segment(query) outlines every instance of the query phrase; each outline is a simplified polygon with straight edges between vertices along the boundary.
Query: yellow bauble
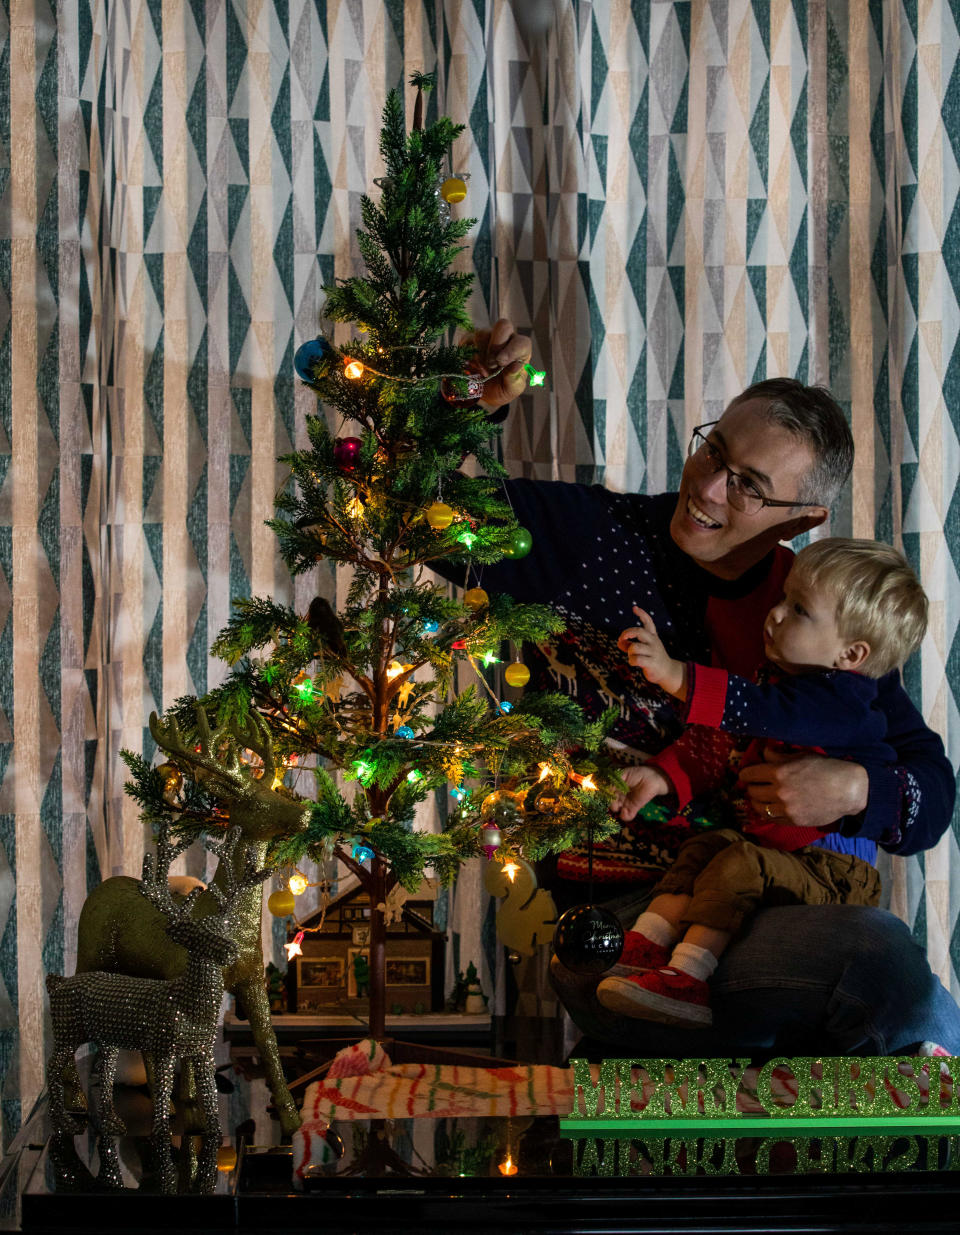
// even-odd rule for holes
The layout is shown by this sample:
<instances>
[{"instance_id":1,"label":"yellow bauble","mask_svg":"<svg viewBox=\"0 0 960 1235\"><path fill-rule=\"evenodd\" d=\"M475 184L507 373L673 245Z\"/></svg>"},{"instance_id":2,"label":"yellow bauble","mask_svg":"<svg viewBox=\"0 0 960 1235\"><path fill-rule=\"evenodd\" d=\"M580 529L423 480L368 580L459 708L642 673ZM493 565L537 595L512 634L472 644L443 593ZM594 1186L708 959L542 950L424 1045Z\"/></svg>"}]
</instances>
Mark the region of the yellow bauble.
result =
<instances>
[{"instance_id":1,"label":"yellow bauble","mask_svg":"<svg viewBox=\"0 0 960 1235\"><path fill-rule=\"evenodd\" d=\"M441 187L441 195L444 201L451 204L462 202L466 196L466 184L463 179L456 177L450 177L445 180Z\"/></svg>"},{"instance_id":2,"label":"yellow bauble","mask_svg":"<svg viewBox=\"0 0 960 1235\"><path fill-rule=\"evenodd\" d=\"M475 587L465 592L464 597L464 603L472 609L477 610L485 606L489 603L489 597L487 593L483 588Z\"/></svg>"},{"instance_id":3,"label":"yellow bauble","mask_svg":"<svg viewBox=\"0 0 960 1235\"><path fill-rule=\"evenodd\" d=\"M527 684L530 678L530 669L524 664L518 661L510 664L505 670L504 675L506 681L510 686L517 687L521 687Z\"/></svg>"},{"instance_id":4,"label":"yellow bauble","mask_svg":"<svg viewBox=\"0 0 960 1235\"><path fill-rule=\"evenodd\" d=\"M268 899L267 906L270 913L274 916L280 918L292 915L295 911L295 897L288 889L281 889L273 892Z\"/></svg>"},{"instance_id":5,"label":"yellow bauble","mask_svg":"<svg viewBox=\"0 0 960 1235\"><path fill-rule=\"evenodd\" d=\"M167 762L157 766L157 771L161 778L164 792L176 794L181 789L183 782L183 777L178 767L174 763Z\"/></svg>"},{"instance_id":6,"label":"yellow bauble","mask_svg":"<svg viewBox=\"0 0 960 1235\"><path fill-rule=\"evenodd\" d=\"M426 518L429 525L436 530L446 529L452 523L454 516L454 511L447 503L436 501L426 510Z\"/></svg>"}]
</instances>

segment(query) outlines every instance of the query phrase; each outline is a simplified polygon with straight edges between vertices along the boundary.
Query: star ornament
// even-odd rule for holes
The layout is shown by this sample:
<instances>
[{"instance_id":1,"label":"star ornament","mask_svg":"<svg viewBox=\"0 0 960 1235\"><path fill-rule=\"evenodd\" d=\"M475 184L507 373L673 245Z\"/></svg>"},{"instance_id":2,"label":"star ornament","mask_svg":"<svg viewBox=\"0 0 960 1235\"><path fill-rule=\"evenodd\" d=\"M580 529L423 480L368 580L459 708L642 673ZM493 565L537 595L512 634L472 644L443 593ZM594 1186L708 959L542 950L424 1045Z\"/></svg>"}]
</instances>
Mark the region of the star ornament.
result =
<instances>
[{"instance_id":1,"label":"star ornament","mask_svg":"<svg viewBox=\"0 0 960 1235\"><path fill-rule=\"evenodd\" d=\"M287 962L291 961L296 956L303 955L301 945L304 935L304 931L299 931L293 940L288 942L283 945L287 954Z\"/></svg>"}]
</instances>

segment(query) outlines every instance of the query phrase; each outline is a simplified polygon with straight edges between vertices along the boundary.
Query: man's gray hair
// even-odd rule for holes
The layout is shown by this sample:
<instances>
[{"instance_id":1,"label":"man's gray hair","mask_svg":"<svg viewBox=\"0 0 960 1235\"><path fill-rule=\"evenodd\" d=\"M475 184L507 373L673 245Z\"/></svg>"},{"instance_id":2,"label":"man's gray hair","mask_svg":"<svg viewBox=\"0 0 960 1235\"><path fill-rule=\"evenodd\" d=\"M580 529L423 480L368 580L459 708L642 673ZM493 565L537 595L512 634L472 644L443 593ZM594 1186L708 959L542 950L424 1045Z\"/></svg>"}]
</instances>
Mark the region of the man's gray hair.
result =
<instances>
[{"instance_id":1,"label":"man's gray hair","mask_svg":"<svg viewBox=\"0 0 960 1235\"><path fill-rule=\"evenodd\" d=\"M852 435L843 412L828 390L820 386L806 386L792 378L772 378L752 384L729 405L734 406L750 400L767 400L766 415L773 422L788 430L809 444L814 456L814 463L802 481L797 498L798 502L820 504L829 509L847 480L852 468L854 451Z\"/></svg>"}]
</instances>

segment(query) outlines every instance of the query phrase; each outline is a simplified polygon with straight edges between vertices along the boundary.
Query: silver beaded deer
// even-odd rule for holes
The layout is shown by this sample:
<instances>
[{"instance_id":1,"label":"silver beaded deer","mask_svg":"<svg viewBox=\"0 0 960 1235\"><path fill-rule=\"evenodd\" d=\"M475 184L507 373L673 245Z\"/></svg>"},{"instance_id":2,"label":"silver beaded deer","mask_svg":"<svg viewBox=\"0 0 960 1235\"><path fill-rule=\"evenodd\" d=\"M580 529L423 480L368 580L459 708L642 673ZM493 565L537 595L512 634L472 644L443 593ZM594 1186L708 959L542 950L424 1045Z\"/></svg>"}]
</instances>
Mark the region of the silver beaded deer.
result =
<instances>
[{"instance_id":1,"label":"silver beaded deer","mask_svg":"<svg viewBox=\"0 0 960 1235\"><path fill-rule=\"evenodd\" d=\"M83 972L67 978L54 975L47 976L54 1035L54 1050L47 1067L51 1118L56 1132L67 1135L80 1132L84 1127L64 1110L63 1071L81 1044L92 1040L100 1048L103 1133L122 1136L125 1127L114 1109L113 1086L119 1048L138 1049L153 1058L155 1070L153 1136L160 1149L170 1144L169 1114L175 1067L180 1059L193 1062L206 1137L220 1139L213 1048L224 987L223 967L236 959L237 945L230 936L230 916L245 891L266 879L269 870L255 870L251 853L239 877L230 858L240 838L240 829L231 829L219 849L229 871L224 888L210 886L220 908L216 914L197 919L192 916L200 888L177 904L167 883L170 862L189 842L171 843L165 828L157 840L157 857L145 856L140 890L146 899L167 916L166 933L186 950L189 964L180 977L168 981L100 971Z\"/></svg>"}]
</instances>

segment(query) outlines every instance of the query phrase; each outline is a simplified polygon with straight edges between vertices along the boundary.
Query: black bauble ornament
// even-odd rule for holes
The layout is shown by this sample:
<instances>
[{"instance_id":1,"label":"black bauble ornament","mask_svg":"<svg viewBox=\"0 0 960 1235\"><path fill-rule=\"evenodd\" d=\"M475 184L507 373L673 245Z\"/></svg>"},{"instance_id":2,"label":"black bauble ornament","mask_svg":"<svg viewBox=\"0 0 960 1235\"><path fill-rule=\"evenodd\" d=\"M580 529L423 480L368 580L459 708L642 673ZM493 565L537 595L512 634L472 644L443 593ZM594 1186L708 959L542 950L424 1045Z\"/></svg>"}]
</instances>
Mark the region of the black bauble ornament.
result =
<instances>
[{"instance_id":1,"label":"black bauble ornament","mask_svg":"<svg viewBox=\"0 0 960 1235\"><path fill-rule=\"evenodd\" d=\"M584 975L601 974L615 964L623 950L624 932L619 920L611 911L595 905L578 905L568 910L559 918L554 935L554 952L560 962L573 972Z\"/></svg>"}]
</instances>

